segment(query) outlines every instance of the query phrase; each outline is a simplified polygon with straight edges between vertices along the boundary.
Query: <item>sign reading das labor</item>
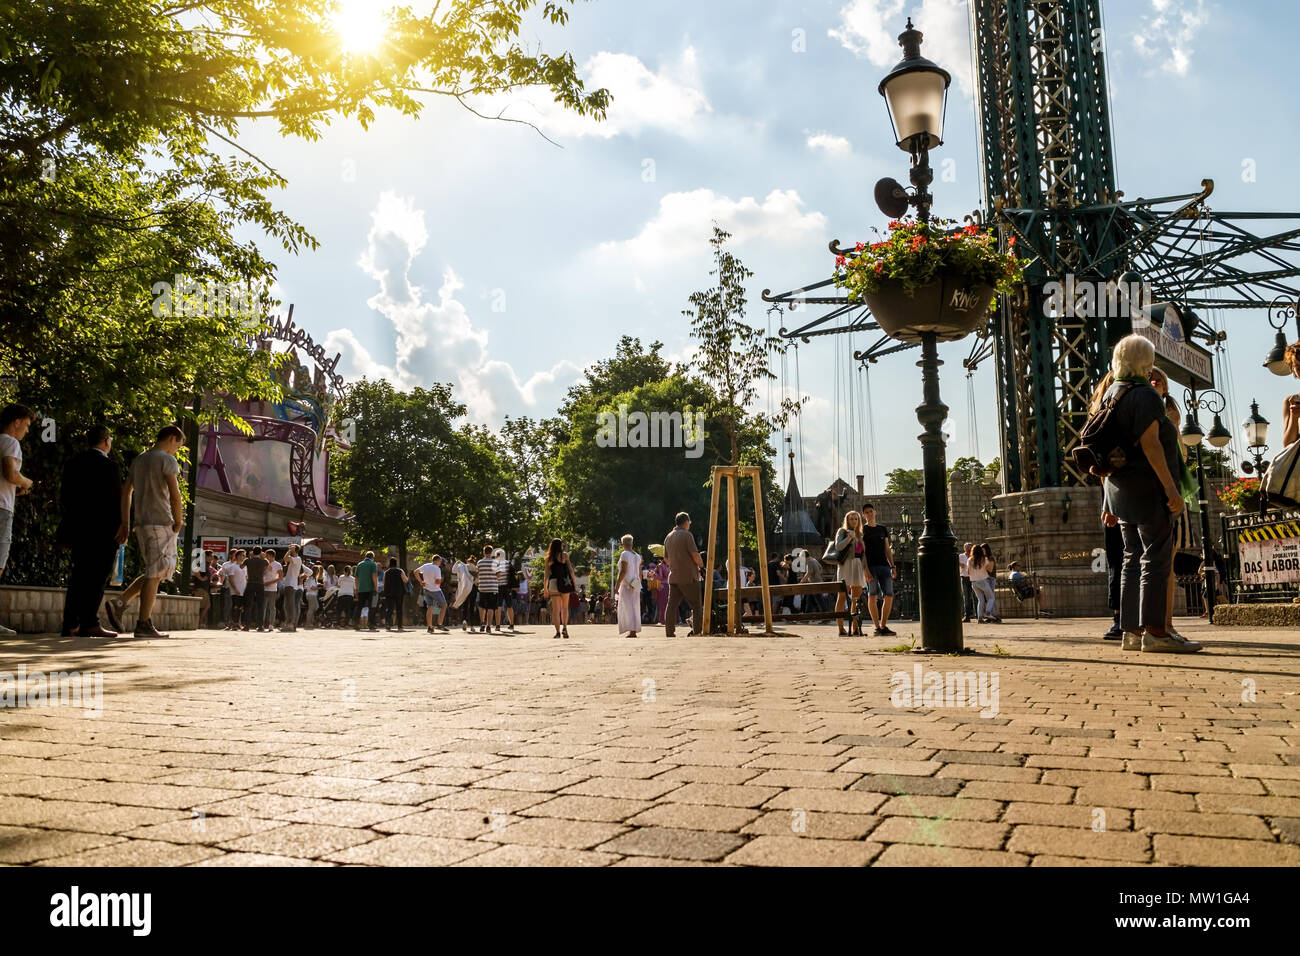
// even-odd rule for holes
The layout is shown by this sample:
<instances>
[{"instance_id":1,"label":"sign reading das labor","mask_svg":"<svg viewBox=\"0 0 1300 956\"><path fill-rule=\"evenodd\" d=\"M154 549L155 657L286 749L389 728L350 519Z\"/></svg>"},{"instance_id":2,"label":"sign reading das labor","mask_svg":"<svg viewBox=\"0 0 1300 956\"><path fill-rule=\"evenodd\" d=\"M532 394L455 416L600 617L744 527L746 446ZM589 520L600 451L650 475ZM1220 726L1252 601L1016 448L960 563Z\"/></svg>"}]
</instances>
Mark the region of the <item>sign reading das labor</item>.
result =
<instances>
[{"instance_id":1,"label":"sign reading das labor","mask_svg":"<svg viewBox=\"0 0 1300 956\"><path fill-rule=\"evenodd\" d=\"M1280 515L1264 516L1237 530L1243 584L1283 584L1300 583L1300 513L1290 512Z\"/></svg>"}]
</instances>

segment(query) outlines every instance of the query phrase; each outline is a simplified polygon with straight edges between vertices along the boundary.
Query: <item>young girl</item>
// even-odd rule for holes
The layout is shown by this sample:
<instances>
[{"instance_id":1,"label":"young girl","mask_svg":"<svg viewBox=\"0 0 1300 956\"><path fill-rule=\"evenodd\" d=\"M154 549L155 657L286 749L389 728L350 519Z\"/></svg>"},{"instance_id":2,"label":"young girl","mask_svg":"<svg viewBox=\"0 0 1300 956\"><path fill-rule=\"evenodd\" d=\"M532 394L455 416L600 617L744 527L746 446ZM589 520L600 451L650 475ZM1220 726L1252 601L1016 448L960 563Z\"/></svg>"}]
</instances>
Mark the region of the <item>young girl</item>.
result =
<instances>
[{"instance_id":1,"label":"young girl","mask_svg":"<svg viewBox=\"0 0 1300 956\"><path fill-rule=\"evenodd\" d=\"M614 587L618 602L618 626L620 634L626 633L627 638L636 638L641 627L640 604L641 576L641 558L633 549L634 538L630 533L621 538L622 549L618 565L618 574Z\"/></svg>"}]
</instances>

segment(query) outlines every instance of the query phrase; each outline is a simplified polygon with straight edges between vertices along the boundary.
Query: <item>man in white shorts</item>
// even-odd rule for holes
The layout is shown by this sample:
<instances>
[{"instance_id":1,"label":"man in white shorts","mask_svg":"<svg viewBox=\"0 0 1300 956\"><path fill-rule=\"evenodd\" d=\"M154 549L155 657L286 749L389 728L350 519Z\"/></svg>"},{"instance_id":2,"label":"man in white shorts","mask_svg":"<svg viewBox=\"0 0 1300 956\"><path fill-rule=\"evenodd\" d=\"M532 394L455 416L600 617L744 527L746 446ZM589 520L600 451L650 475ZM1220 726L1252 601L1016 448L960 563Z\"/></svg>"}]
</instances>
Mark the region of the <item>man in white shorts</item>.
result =
<instances>
[{"instance_id":1,"label":"man in white shorts","mask_svg":"<svg viewBox=\"0 0 1300 956\"><path fill-rule=\"evenodd\" d=\"M183 526L183 506L178 481L179 465L175 457L184 440L184 433L178 426L168 425L159 431L154 447L134 458L122 490L122 523L117 536L118 543L125 543L129 534L133 500L136 525L136 536L144 566L143 573L130 584L118 601L113 602L118 619L123 615L125 605L138 596L140 600L140 611L134 631L134 637L169 637L155 628L151 619L160 580L174 576L177 565L177 537Z\"/></svg>"},{"instance_id":2,"label":"man in white shorts","mask_svg":"<svg viewBox=\"0 0 1300 956\"><path fill-rule=\"evenodd\" d=\"M442 559L440 555L435 555L427 562L416 569L416 574L422 590L426 611L426 621L429 634L439 630L449 633L449 629L443 625L443 619L446 612L447 602L441 587L442 573Z\"/></svg>"},{"instance_id":3,"label":"man in white shorts","mask_svg":"<svg viewBox=\"0 0 1300 956\"><path fill-rule=\"evenodd\" d=\"M34 481L21 474L23 459L20 442L26 435L36 415L31 409L19 404L9 404L0 413L0 576L7 565L12 538L15 496L30 493ZM14 636L17 631L0 624L0 636Z\"/></svg>"}]
</instances>

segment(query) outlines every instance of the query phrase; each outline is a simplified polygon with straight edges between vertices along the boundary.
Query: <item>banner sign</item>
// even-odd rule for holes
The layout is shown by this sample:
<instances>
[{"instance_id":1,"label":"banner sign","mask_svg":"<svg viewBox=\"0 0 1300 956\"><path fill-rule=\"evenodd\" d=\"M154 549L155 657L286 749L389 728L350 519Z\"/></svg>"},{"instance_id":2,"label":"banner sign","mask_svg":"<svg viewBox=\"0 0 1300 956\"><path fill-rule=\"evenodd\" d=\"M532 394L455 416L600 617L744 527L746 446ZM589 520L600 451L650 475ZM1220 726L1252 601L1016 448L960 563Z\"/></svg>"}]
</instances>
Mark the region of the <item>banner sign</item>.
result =
<instances>
[{"instance_id":1,"label":"banner sign","mask_svg":"<svg viewBox=\"0 0 1300 956\"><path fill-rule=\"evenodd\" d=\"M1243 526L1236 528L1244 584L1289 584L1300 583L1300 513L1294 512L1274 513L1261 516L1242 516Z\"/></svg>"},{"instance_id":2,"label":"banner sign","mask_svg":"<svg viewBox=\"0 0 1300 956\"><path fill-rule=\"evenodd\" d=\"M278 537L234 537L231 542L231 547L249 549L253 547L271 548L276 549L287 548L292 545L302 545L302 537Z\"/></svg>"},{"instance_id":3,"label":"banner sign","mask_svg":"<svg viewBox=\"0 0 1300 956\"><path fill-rule=\"evenodd\" d=\"M230 537L218 536L201 536L198 545L200 553L210 551L222 562L226 562L230 547Z\"/></svg>"}]
</instances>

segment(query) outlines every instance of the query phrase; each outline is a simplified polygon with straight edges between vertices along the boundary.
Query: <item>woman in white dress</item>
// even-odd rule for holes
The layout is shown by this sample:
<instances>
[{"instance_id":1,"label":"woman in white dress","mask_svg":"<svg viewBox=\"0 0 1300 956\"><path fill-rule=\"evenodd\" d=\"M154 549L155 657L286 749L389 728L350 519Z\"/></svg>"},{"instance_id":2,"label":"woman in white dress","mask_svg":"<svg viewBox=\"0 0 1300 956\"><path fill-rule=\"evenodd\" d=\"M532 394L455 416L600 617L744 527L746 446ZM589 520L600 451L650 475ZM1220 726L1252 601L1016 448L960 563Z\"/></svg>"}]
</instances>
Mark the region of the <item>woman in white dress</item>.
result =
<instances>
[{"instance_id":1,"label":"woman in white dress","mask_svg":"<svg viewBox=\"0 0 1300 956\"><path fill-rule=\"evenodd\" d=\"M631 638L636 637L641 627L640 599L641 583L641 557L633 549L634 536L627 534L621 538L622 549L618 565L618 574L614 589L617 596L619 633Z\"/></svg>"},{"instance_id":2,"label":"woman in white dress","mask_svg":"<svg viewBox=\"0 0 1300 956\"><path fill-rule=\"evenodd\" d=\"M473 588L473 580L467 565L463 560L458 560L453 564L452 572L457 582L457 588L452 607L462 609L462 629L468 631L468 619L463 606Z\"/></svg>"}]
</instances>

